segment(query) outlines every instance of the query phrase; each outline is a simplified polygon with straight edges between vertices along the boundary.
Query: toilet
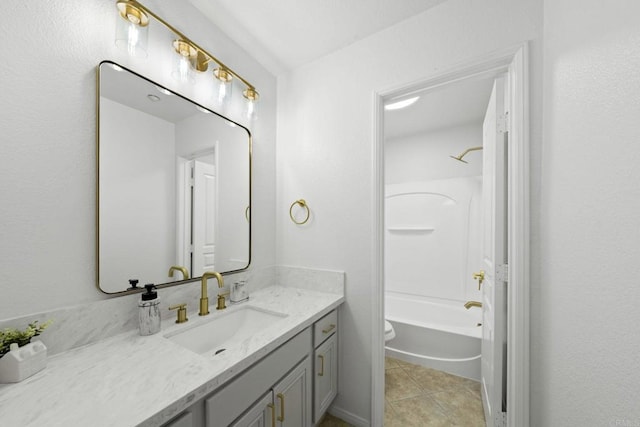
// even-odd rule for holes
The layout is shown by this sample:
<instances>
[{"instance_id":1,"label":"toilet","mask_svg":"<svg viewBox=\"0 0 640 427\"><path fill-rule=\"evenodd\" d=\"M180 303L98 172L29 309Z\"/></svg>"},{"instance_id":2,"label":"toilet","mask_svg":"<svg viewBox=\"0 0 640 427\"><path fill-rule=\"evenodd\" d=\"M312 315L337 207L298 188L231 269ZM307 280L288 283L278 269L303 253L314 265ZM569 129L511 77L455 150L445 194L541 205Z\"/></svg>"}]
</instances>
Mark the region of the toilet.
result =
<instances>
[{"instance_id":1,"label":"toilet","mask_svg":"<svg viewBox=\"0 0 640 427\"><path fill-rule=\"evenodd\" d=\"M392 339L395 338L395 333L394 329L392 325L389 321L385 320L385 342L387 342Z\"/></svg>"}]
</instances>

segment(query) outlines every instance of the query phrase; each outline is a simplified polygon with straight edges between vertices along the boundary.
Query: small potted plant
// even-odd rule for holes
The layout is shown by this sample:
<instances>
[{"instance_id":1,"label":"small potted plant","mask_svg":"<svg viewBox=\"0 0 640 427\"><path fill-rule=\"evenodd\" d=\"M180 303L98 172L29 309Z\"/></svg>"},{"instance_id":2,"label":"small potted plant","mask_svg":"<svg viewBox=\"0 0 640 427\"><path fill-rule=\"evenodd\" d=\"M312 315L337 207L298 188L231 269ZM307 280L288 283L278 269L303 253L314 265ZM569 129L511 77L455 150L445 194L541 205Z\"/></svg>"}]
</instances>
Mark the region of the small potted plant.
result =
<instances>
[{"instance_id":1,"label":"small potted plant","mask_svg":"<svg viewBox=\"0 0 640 427\"><path fill-rule=\"evenodd\" d=\"M18 382L38 372L46 367L46 348L42 342L38 342L31 343L32 338L40 335L53 321L50 320L42 324L38 324L38 320L30 323L25 330L20 330L13 328L6 328L0 332L0 383L9 383Z\"/></svg>"}]
</instances>

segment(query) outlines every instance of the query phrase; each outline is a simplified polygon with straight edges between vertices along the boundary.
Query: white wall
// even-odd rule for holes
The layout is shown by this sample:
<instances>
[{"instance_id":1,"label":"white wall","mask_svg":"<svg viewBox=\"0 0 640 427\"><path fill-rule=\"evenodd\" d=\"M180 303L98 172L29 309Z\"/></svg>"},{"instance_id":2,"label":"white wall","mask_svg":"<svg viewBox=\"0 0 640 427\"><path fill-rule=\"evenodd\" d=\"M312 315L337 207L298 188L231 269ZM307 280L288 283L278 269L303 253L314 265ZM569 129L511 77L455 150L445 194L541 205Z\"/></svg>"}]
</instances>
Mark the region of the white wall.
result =
<instances>
[{"instance_id":1,"label":"white wall","mask_svg":"<svg viewBox=\"0 0 640 427\"><path fill-rule=\"evenodd\" d=\"M533 267L540 270L538 279L532 282L532 322L531 365L532 426L582 425L587 426L614 426L637 425L640 421L640 359L638 353L640 342L639 278L640 274L640 150L638 145L640 132L640 28L640 1L548 0L544 2L544 139L542 177L542 201L534 215L540 215L539 263Z\"/></svg>"},{"instance_id":2,"label":"white wall","mask_svg":"<svg viewBox=\"0 0 640 427\"><path fill-rule=\"evenodd\" d=\"M457 156L467 149L473 147L482 146L482 122L459 125L420 134L386 140L384 149L385 159L385 184L393 184L411 181L426 181L466 176L477 176L482 174L482 151L473 151L467 154L464 158L467 164L454 160L449 156Z\"/></svg>"},{"instance_id":3,"label":"white wall","mask_svg":"<svg viewBox=\"0 0 640 427\"><path fill-rule=\"evenodd\" d=\"M2 83L0 165L0 268L3 272L0 303L0 319L105 298L95 287L95 68L101 60L111 59L137 71L169 88L193 97L203 105L210 105L209 92L201 83L192 87L180 86L170 77L171 59L171 35L154 22L150 28L148 58L142 59L130 58L114 46L116 12L115 1L91 0L55 0L44 2L26 2L19 0L3 0L0 18L0 35L5 59L0 63L0 79ZM275 239L273 205L275 194L275 119L276 79L185 1L175 0L147 0L145 4L195 41L213 53L257 87L261 94L260 119L251 127L254 134L254 163L253 268L275 264L273 245Z\"/></svg>"},{"instance_id":4,"label":"white wall","mask_svg":"<svg viewBox=\"0 0 640 427\"><path fill-rule=\"evenodd\" d=\"M466 0L450 0L432 9L279 78L277 192L278 260L280 264L344 270L346 274L346 302L341 320L341 342L340 389L335 405L366 421L370 419L372 305L371 300L373 260L372 200L373 146L373 91L387 89L438 74L463 61L469 61L489 52L532 38L533 80L534 89L538 89L540 64L541 2L534 0L507 1L503 0L474 1ZM312 221L303 227L294 225L287 216L290 203L305 197L312 212ZM534 96L533 117L539 119L539 98ZM533 135L539 134L539 121L535 121Z\"/></svg>"},{"instance_id":5,"label":"white wall","mask_svg":"<svg viewBox=\"0 0 640 427\"><path fill-rule=\"evenodd\" d=\"M130 279L139 279L139 286L149 283L165 283L168 268L176 261L175 228L176 221L175 160L175 127L173 123L102 97L101 101L100 152L101 167L99 192L100 196L100 283L102 288L113 292L122 291L128 288Z\"/></svg>"}]
</instances>

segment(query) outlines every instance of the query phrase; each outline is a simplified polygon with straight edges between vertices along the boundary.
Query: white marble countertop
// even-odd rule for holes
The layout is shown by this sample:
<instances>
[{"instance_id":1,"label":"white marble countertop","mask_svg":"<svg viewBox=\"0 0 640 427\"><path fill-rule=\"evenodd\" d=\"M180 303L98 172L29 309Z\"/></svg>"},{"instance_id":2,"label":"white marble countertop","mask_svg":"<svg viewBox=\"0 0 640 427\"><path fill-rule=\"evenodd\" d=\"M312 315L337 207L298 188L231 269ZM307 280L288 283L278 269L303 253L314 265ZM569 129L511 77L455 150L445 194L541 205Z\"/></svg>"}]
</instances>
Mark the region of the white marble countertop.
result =
<instances>
[{"instance_id":1,"label":"white marble countertop","mask_svg":"<svg viewBox=\"0 0 640 427\"><path fill-rule=\"evenodd\" d=\"M161 332L151 336L139 336L137 331L128 332L91 344L64 352L49 358L47 368L18 384L0 384L0 425L16 427L37 426L158 426L168 421L192 403L209 394L339 305L344 301L344 295L289 287L273 286L254 292L248 302L232 306L219 313L212 306L210 316L200 317L195 312L189 312L189 322L177 326L172 320L163 322ZM240 343L213 357L196 354L169 340L164 335L242 308L248 306L282 313L288 316Z\"/></svg>"}]
</instances>

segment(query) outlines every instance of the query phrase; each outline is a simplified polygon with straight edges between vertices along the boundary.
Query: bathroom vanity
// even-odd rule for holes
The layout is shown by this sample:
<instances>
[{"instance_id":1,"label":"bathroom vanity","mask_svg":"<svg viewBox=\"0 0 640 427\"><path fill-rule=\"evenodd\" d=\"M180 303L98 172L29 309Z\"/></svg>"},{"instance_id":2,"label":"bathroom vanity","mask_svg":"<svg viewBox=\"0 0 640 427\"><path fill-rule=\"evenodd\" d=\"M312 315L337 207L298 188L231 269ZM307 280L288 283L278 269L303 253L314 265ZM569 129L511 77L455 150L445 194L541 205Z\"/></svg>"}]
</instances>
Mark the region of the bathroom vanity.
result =
<instances>
[{"instance_id":1,"label":"bathroom vanity","mask_svg":"<svg viewBox=\"0 0 640 427\"><path fill-rule=\"evenodd\" d=\"M205 427L309 426L314 425L321 419L337 392L337 333L338 321L337 310L333 310L315 323L301 332L215 392L194 404L164 426L169 427Z\"/></svg>"},{"instance_id":2,"label":"bathroom vanity","mask_svg":"<svg viewBox=\"0 0 640 427\"><path fill-rule=\"evenodd\" d=\"M285 426L311 426L317 422L336 395L337 379L338 306L344 301L344 293L330 293L284 286L271 286L252 293L250 301L201 317L190 309L187 323L175 325L174 318L163 321L161 333L150 336L141 336L134 330L58 354L50 358L46 369L21 383L0 385L0 411L3 415L3 425L28 426L54 425L133 426L168 426L175 427L272 425ZM219 354L199 354L170 339L177 333L248 308L282 314L281 318L256 333L230 345Z\"/></svg>"}]
</instances>

